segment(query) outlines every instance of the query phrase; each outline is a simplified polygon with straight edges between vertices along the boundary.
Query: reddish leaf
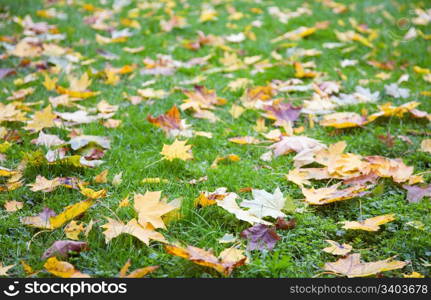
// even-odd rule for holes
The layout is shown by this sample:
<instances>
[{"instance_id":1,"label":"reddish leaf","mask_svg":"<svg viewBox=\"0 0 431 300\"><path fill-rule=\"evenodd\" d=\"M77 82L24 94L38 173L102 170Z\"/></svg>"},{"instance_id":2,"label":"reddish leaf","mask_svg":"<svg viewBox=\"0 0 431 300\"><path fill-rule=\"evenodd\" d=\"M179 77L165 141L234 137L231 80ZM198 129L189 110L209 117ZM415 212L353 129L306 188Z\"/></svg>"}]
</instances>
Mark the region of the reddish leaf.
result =
<instances>
[{"instance_id":1,"label":"reddish leaf","mask_svg":"<svg viewBox=\"0 0 431 300\"><path fill-rule=\"evenodd\" d=\"M424 187L416 186L403 185L402 187L407 190L407 200L411 203L416 203L422 200L423 197L431 197L431 184L429 185Z\"/></svg>"},{"instance_id":2,"label":"reddish leaf","mask_svg":"<svg viewBox=\"0 0 431 300\"><path fill-rule=\"evenodd\" d=\"M285 230L289 230L295 228L296 226L296 220L294 219L292 219L288 221L285 219L281 217L278 217L275 224L277 230L278 229Z\"/></svg>"},{"instance_id":3,"label":"reddish leaf","mask_svg":"<svg viewBox=\"0 0 431 300\"><path fill-rule=\"evenodd\" d=\"M300 107L295 107L290 103L280 103L270 106L266 106L263 108L267 111L266 112L265 116L275 121L274 125L277 126L282 126L287 124L285 123L293 122L298 119L299 115L300 115L301 109Z\"/></svg>"},{"instance_id":4,"label":"reddish leaf","mask_svg":"<svg viewBox=\"0 0 431 300\"><path fill-rule=\"evenodd\" d=\"M88 246L86 242L75 241L65 240L60 240L55 242L54 242L51 247L46 250L42 256L42 259L46 259L53 256L64 258L66 258L71 251L78 252L88 250Z\"/></svg>"},{"instance_id":5,"label":"reddish leaf","mask_svg":"<svg viewBox=\"0 0 431 300\"><path fill-rule=\"evenodd\" d=\"M270 251L274 248L277 241L281 239L275 231L275 228L262 224L257 224L241 232L241 237L248 239L249 243L248 242L247 250L270 250Z\"/></svg>"}]
</instances>

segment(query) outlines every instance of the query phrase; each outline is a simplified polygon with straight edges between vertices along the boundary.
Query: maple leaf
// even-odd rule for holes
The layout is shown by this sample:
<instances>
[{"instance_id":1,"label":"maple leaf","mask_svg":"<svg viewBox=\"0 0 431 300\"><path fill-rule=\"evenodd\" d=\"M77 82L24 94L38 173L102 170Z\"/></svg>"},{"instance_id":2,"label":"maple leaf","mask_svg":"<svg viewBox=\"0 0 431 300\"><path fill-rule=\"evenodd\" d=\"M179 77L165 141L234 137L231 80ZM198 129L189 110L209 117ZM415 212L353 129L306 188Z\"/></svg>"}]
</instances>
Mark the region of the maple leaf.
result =
<instances>
[{"instance_id":1,"label":"maple leaf","mask_svg":"<svg viewBox=\"0 0 431 300\"><path fill-rule=\"evenodd\" d=\"M163 147L162 151L159 153L163 155L163 159L165 159L169 161L171 161L177 158L183 160L189 160L193 158L193 156L191 150L192 145L186 145L187 141L180 141L176 139L173 143L174 144L168 145L164 144Z\"/></svg>"},{"instance_id":2,"label":"maple leaf","mask_svg":"<svg viewBox=\"0 0 431 300\"><path fill-rule=\"evenodd\" d=\"M245 136L241 137L237 137L229 138L229 141L234 143L242 145L249 144L256 144L260 143L260 140L255 138L251 136Z\"/></svg>"},{"instance_id":3,"label":"maple leaf","mask_svg":"<svg viewBox=\"0 0 431 300\"><path fill-rule=\"evenodd\" d=\"M361 230L368 231L378 231L380 228L380 226L387 223L395 220L395 218L394 214L388 214L386 215L378 216L364 220L359 222L355 221L346 221L340 222L344 224L343 227L345 229Z\"/></svg>"},{"instance_id":4,"label":"maple leaf","mask_svg":"<svg viewBox=\"0 0 431 300\"><path fill-rule=\"evenodd\" d=\"M340 258L338 261L330 263L325 263L324 270L337 274L341 274L350 278L355 277L364 277L377 274L381 272L393 270L400 269L407 265L407 263L402 261L396 261L391 258L374 262L365 263L360 261L360 254L351 254L344 258Z\"/></svg>"},{"instance_id":5,"label":"maple leaf","mask_svg":"<svg viewBox=\"0 0 431 300\"><path fill-rule=\"evenodd\" d=\"M147 120L151 123L163 129L169 136L174 137L178 136L191 137L192 131L188 129L189 125L186 124L185 120L180 120L180 113L177 107L178 106L174 106L164 114L154 118L151 114L147 116Z\"/></svg>"},{"instance_id":6,"label":"maple leaf","mask_svg":"<svg viewBox=\"0 0 431 300\"><path fill-rule=\"evenodd\" d=\"M9 269L13 268L16 265L3 266L3 265L0 261L0 276L10 276L7 273Z\"/></svg>"},{"instance_id":7,"label":"maple leaf","mask_svg":"<svg viewBox=\"0 0 431 300\"><path fill-rule=\"evenodd\" d=\"M40 131L37 139L33 139L31 142L36 145L42 145L48 148L50 148L54 146L58 146L67 143L58 137L59 136L54 135L46 134L42 131Z\"/></svg>"},{"instance_id":8,"label":"maple leaf","mask_svg":"<svg viewBox=\"0 0 431 300\"><path fill-rule=\"evenodd\" d=\"M36 112L28 123L26 127L24 127L24 129L37 132L43 130L41 129L53 127L55 126L54 120L57 118L56 114L52 113L52 108L49 104L46 108L41 111Z\"/></svg>"},{"instance_id":9,"label":"maple leaf","mask_svg":"<svg viewBox=\"0 0 431 300\"><path fill-rule=\"evenodd\" d=\"M90 199L97 199L106 197L107 191L104 189L97 191L92 190L94 189L84 187L83 184L79 184L78 186L81 194L85 196Z\"/></svg>"},{"instance_id":10,"label":"maple leaf","mask_svg":"<svg viewBox=\"0 0 431 300\"><path fill-rule=\"evenodd\" d=\"M81 92L86 91L89 86L90 86L92 81L90 80L88 75L87 73L83 73L80 78L69 75L68 77L70 84L69 86L70 90L77 92Z\"/></svg>"},{"instance_id":11,"label":"maple leaf","mask_svg":"<svg viewBox=\"0 0 431 300\"><path fill-rule=\"evenodd\" d=\"M47 259L47 258L55 256L61 258L67 258L69 254L69 252L79 252L83 251L88 250L88 246L86 242L75 241L63 240L58 240L60 241L56 241L42 254L42 259Z\"/></svg>"},{"instance_id":12,"label":"maple leaf","mask_svg":"<svg viewBox=\"0 0 431 300\"><path fill-rule=\"evenodd\" d=\"M385 92L389 95L395 98L408 98L410 94L410 90L409 89L401 88L395 83L393 83L389 85L385 85Z\"/></svg>"},{"instance_id":13,"label":"maple leaf","mask_svg":"<svg viewBox=\"0 0 431 300\"><path fill-rule=\"evenodd\" d=\"M277 241L281 239L275 231L274 227L268 226L264 224L257 224L241 232L241 237L248 239L247 250L251 251L252 250L260 250L262 251L267 250L271 251L276 245Z\"/></svg>"},{"instance_id":14,"label":"maple leaf","mask_svg":"<svg viewBox=\"0 0 431 300\"><path fill-rule=\"evenodd\" d=\"M109 171L108 169L107 169L103 171L97 175L93 178L94 182L99 183L107 183L107 178Z\"/></svg>"},{"instance_id":15,"label":"maple leaf","mask_svg":"<svg viewBox=\"0 0 431 300\"><path fill-rule=\"evenodd\" d=\"M86 274L84 274L75 269L75 267L71 264L67 262L63 261L59 261L56 257L51 257L45 262L44 267L48 272L56 276L63 278L90 278L90 276Z\"/></svg>"},{"instance_id":16,"label":"maple leaf","mask_svg":"<svg viewBox=\"0 0 431 300\"><path fill-rule=\"evenodd\" d=\"M312 163L314 154L321 150L326 148L326 146L317 140L304 136L293 136L289 137L283 137L279 142L275 143L268 148L274 149L274 156L276 157L293 152L298 153L298 157L304 156L304 153L310 153L311 157L309 158ZM302 165L306 164L307 161L303 161Z\"/></svg>"},{"instance_id":17,"label":"maple leaf","mask_svg":"<svg viewBox=\"0 0 431 300\"><path fill-rule=\"evenodd\" d=\"M431 153L431 139L424 139L421 143L421 147L420 149L421 151Z\"/></svg>"},{"instance_id":18,"label":"maple leaf","mask_svg":"<svg viewBox=\"0 0 431 300\"><path fill-rule=\"evenodd\" d=\"M13 121L23 122L27 120L26 116L25 118L25 113L19 109L18 109L16 105L12 103L6 105L2 103L0 103L0 122L15 122Z\"/></svg>"},{"instance_id":19,"label":"maple leaf","mask_svg":"<svg viewBox=\"0 0 431 300\"><path fill-rule=\"evenodd\" d=\"M147 245L149 245L150 240L155 240L163 243L167 242L162 234L154 230L152 226L148 226L144 227L139 224L136 219L132 219L126 224L120 221L115 220L107 217L108 222L100 227L105 229L104 233L106 244L114 238L124 233L129 234L137 238L141 241Z\"/></svg>"},{"instance_id":20,"label":"maple leaf","mask_svg":"<svg viewBox=\"0 0 431 300\"><path fill-rule=\"evenodd\" d=\"M325 240L330 246L323 249L323 251L334 255L339 255L343 256L347 254L352 251L353 247L351 245L347 244L340 244L334 241L330 240Z\"/></svg>"},{"instance_id":21,"label":"maple leaf","mask_svg":"<svg viewBox=\"0 0 431 300\"><path fill-rule=\"evenodd\" d=\"M169 254L184 258L191 261L196 264L203 266L212 268L222 274L226 276L230 275L232 271L236 268L245 264L246 258L245 256L236 256L235 259L237 260L231 260L235 257L232 256L222 255L218 258L211 252L206 250L191 246L187 246L187 248L184 248L173 245L165 245L166 252Z\"/></svg>"},{"instance_id":22,"label":"maple leaf","mask_svg":"<svg viewBox=\"0 0 431 300\"><path fill-rule=\"evenodd\" d=\"M336 112L338 113L329 114L324 116L322 121L320 123L321 126L339 128L344 128L359 127L367 124L368 123L367 118L353 112Z\"/></svg>"},{"instance_id":23,"label":"maple leaf","mask_svg":"<svg viewBox=\"0 0 431 300\"><path fill-rule=\"evenodd\" d=\"M380 156L369 156L364 159L369 162L369 166L375 173L381 177L391 177L395 182L400 183L407 181L413 175L414 168L409 166L405 165L401 159L391 159Z\"/></svg>"},{"instance_id":24,"label":"maple leaf","mask_svg":"<svg viewBox=\"0 0 431 300\"><path fill-rule=\"evenodd\" d=\"M272 120L275 120L274 126L285 126L290 123L292 123L299 118L301 111L301 107L295 107L290 103L280 103L276 104L271 105L273 106L268 105L263 107L266 112L264 116Z\"/></svg>"},{"instance_id":25,"label":"maple leaf","mask_svg":"<svg viewBox=\"0 0 431 300\"><path fill-rule=\"evenodd\" d=\"M416 203L422 200L422 198L427 197L431 197L431 183L430 185L423 187L417 186L403 185L402 187L407 190L407 200L411 203Z\"/></svg>"},{"instance_id":26,"label":"maple leaf","mask_svg":"<svg viewBox=\"0 0 431 300\"><path fill-rule=\"evenodd\" d=\"M7 212L14 212L19 210L22 209L23 205L23 202L15 201L16 200L13 200L5 202L4 207Z\"/></svg>"},{"instance_id":27,"label":"maple leaf","mask_svg":"<svg viewBox=\"0 0 431 300\"><path fill-rule=\"evenodd\" d=\"M50 218L56 215L56 214L52 209L48 208L44 208L41 213L40 213L36 216L29 217L25 217L21 218L21 223L30 226L43 229L52 229L51 223L50 222Z\"/></svg>"},{"instance_id":28,"label":"maple leaf","mask_svg":"<svg viewBox=\"0 0 431 300\"><path fill-rule=\"evenodd\" d=\"M91 199L88 199L68 206L59 214L55 216L50 217L49 221L52 229L58 228L60 227L65 223L79 216L89 209L95 202Z\"/></svg>"},{"instance_id":29,"label":"maple leaf","mask_svg":"<svg viewBox=\"0 0 431 300\"><path fill-rule=\"evenodd\" d=\"M316 179L318 180L330 178L327 168L298 168L300 169L295 169L288 171L290 172L286 175L286 179L292 182L293 182L301 187L303 187L303 185L311 185L311 183L308 179Z\"/></svg>"},{"instance_id":30,"label":"maple leaf","mask_svg":"<svg viewBox=\"0 0 431 300\"><path fill-rule=\"evenodd\" d=\"M196 85L194 88L194 91L189 91L185 90L183 92L188 98L183 101L184 103L180 105L180 108L185 111L186 110L191 109L195 112L194 115L195 117L200 118L207 119L213 122L217 121L218 119L210 110L214 109L216 105L224 105L227 101L226 99L217 97L215 90L209 90L205 87Z\"/></svg>"},{"instance_id":31,"label":"maple leaf","mask_svg":"<svg viewBox=\"0 0 431 300\"><path fill-rule=\"evenodd\" d=\"M264 224L270 225L272 223L265 221L250 213L249 211L243 210L239 207L235 199L239 196L238 195L234 193L230 193L221 200L216 200L218 206L219 206L231 213L234 214L237 219L245 221L251 224L259 223Z\"/></svg>"},{"instance_id":32,"label":"maple leaf","mask_svg":"<svg viewBox=\"0 0 431 300\"><path fill-rule=\"evenodd\" d=\"M220 157L216 157L216 158L212 163L210 167L211 168L217 168L219 162L225 161L229 161L236 162L241 160L241 159L238 155L232 154L231 154L224 156Z\"/></svg>"},{"instance_id":33,"label":"maple leaf","mask_svg":"<svg viewBox=\"0 0 431 300\"><path fill-rule=\"evenodd\" d=\"M106 149L110 149L110 140L106 137L97 136L85 135L81 135L71 139L69 142L73 150L77 150L82 148L90 144L90 143L94 143Z\"/></svg>"},{"instance_id":34,"label":"maple leaf","mask_svg":"<svg viewBox=\"0 0 431 300\"><path fill-rule=\"evenodd\" d=\"M288 221L285 219L281 217L278 217L275 224L276 229L287 230L293 229L296 227L296 223L297 224L295 219L292 219ZM286 204L285 205L286 207Z\"/></svg>"},{"instance_id":35,"label":"maple leaf","mask_svg":"<svg viewBox=\"0 0 431 300\"><path fill-rule=\"evenodd\" d=\"M151 192L147 191L144 195L140 194L134 194L134 206L135 210L138 214L138 223L146 227L147 223L151 224L155 229L160 228L167 229L161 217L162 216L175 209L175 207L160 201L161 195L161 191Z\"/></svg>"},{"instance_id":36,"label":"maple leaf","mask_svg":"<svg viewBox=\"0 0 431 300\"><path fill-rule=\"evenodd\" d=\"M253 200L245 200L241 202L240 206L242 207L249 208L248 212L260 218L268 216L275 218L281 217L285 217L285 214L280 211L284 208L285 199L282 193L277 186L273 194L269 193L264 190L252 189Z\"/></svg>"},{"instance_id":37,"label":"maple leaf","mask_svg":"<svg viewBox=\"0 0 431 300\"><path fill-rule=\"evenodd\" d=\"M142 268L137 269L129 273L128 275L126 274L131 264L130 259L129 259L121 269L119 275L120 278L142 278L148 274L153 272L159 268L159 266L150 266Z\"/></svg>"},{"instance_id":38,"label":"maple leaf","mask_svg":"<svg viewBox=\"0 0 431 300\"><path fill-rule=\"evenodd\" d=\"M34 192L41 191L45 193L51 192L61 185L59 178L55 178L51 180L49 180L46 178L40 175L36 176L36 180L33 184L29 184L27 185L31 187L30 190Z\"/></svg>"},{"instance_id":39,"label":"maple leaf","mask_svg":"<svg viewBox=\"0 0 431 300\"><path fill-rule=\"evenodd\" d=\"M79 238L79 234L84 231L85 227L84 224L80 223L77 222L72 220L64 229L64 232L67 238L73 240L78 240Z\"/></svg>"},{"instance_id":40,"label":"maple leaf","mask_svg":"<svg viewBox=\"0 0 431 300\"><path fill-rule=\"evenodd\" d=\"M302 187L302 193L304 194L306 202L312 205L322 205L335 202L342 201L350 199L364 195L365 191L372 186L360 185L354 185L338 191L338 187L342 184L338 183L329 187L315 189L313 188L309 189Z\"/></svg>"},{"instance_id":41,"label":"maple leaf","mask_svg":"<svg viewBox=\"0 0 431 300\"><path fill-rule=\"evenodd\" d=\"M221 200L225 198L230 193L227 193L227 188L223 187L217 189L213 192L209 192L205 191L206 192L201 192L199 196L195 199L194 204L196 206L204 207L214 205L217 203L217 200Z\"/></svg>"}]
</instances>

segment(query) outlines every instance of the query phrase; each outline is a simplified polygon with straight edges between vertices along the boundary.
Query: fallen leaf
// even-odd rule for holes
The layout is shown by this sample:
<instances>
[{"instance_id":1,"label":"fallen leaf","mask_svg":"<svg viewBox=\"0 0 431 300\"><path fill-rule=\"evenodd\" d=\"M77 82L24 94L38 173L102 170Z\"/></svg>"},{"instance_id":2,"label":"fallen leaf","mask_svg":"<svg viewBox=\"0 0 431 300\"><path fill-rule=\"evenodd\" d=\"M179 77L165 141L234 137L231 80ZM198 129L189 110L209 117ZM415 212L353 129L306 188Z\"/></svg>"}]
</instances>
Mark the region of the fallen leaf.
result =
<instances>
[{"instance_id":1,"label":"fallen leaf","mask_svg":"<svg viewBox=\"0 0 431 300\"><path fill-rule=\"evenodd\" d=\"M67 238L73 240L79 240L79 234L84 231L85 227L82 223L79 223L73 220L64 228L64 232Z\"/></svg>"},{"instance_id":2,"label":"fallen leaf","mask_svg":"<svg viewBox=\"0 0 431 300\"><path fill-rule=\"evenodd\" d=\"M214 269L220 273L226 276L230 275L234 269L245 264L246 257L234 257L239 260L232 261L232 257L227 257L227 261L220 257L218 259L212 252L202 249L191 246L187 246L187 248L184 248L172 245L165 245L166 253L173 255L189 260L194 263L202 266L209 267Z\"/></svg>"},{"instance_id":3,"label":"fallen leaf","mask_svg":"<svg viewBox=\"0 0 431 300\"><path fill-rule=\"evenodd\" d=\"M173 144L169 145L163 145L163 150L159 153L162 154L164 159L171 161L177 158L181 160L189 160L193 158L193 156L191 150L192 145L186 145L187 141L183 141L175 140Z\"/></svg>"},{"instance_id":4,"label":"fallen leaf","mask_svg":"<svg viewBox=\"0 0 431 300\"><path fill-rule=\"evenodd\" d=\"M407 190L407 200L411 203L417 203L423 199L425 197L431 197L431 185L425 186L426 187L417 186L403 185L402 187Z\"/></svg>"},{"instance_id":5,"label":"fallen leaf","mask_svg":"<svg viewBox=\"0 0 431 300\"><path fill-rule=\"evenodd\" d=\"M276 229L286 230L290 230L295 228L297 223L295 219L288 220L288 222L285 218L279 217L278 217L275 224ZM285 209L286 205L282 208Z\"/></svg>"},{"instance_id":6,"label":"fallen leaf","mask_svg":"<svg viewBox=\"0 0 431 300\"><path fill-rule=\"evenodd\" d=\"M403 268L408 263L401 261L396 261L391 258L374 262L365 263L360 261L360 254L351 254L344 258L340 258L338 261L331 263L326 263L323 270L338 274L346 276L350 278L357 277L365 277L376 274L381 272L394 270Z\"/></svg>"},{"instance_id":7,"label":"fallen leaf","mask_svg":"<svg viewBox=\"0 0 431 300\"><path fill-rule=\"evenodd\" d=\"M351 245L347 244L340 244L337 242L330 240L325 240L330 246L323 249L322 251L323 251L330 254L344 256L352 251L353 247Z\"/></svg>"},{"instance_id":8,"label":"fallen leaf","mask_svg":"<svg viewBox=\"0 0 431 300\"><path fill-rule=\"evenodd\" d=\"M260 218L269 216L275 218L281 217L285 217L285 214L280 211L284 208L285 199L282 193L277 186L273 194L269 193L264 190L252 189L253 200L245 200L241 202L240 206L242 207L249 208L248 212Z\"/></svg>"},{"instance_id":9,"label":"fallen leaf","mask_svg":"<svg viewBox=\"0 0 431 300\"><path fill-rule=\"evenodd\" d=\"M52 108L49 104L46 108L41 111L36 112L28 123L26 127L24 127L24 129L37 132L43 130L41 129L53 127L55 126L54 120L57 118L56 114L52 113Z\"/></svg>"},{"instance_id":10,"label":"fallen leaf","mask_svg":"<svg viewBox=\"0 0 431 300\"><path fill-rule=\"evenodd\" d=\"M36 181L32 184L27 185L30 186L30 190L34 192L41 191L45 193L51 192L61 185L59 178L55 178L51 180L49 180L46 178L40 175L36 176Z\"/></svg>"},{"instance_id":11,"label":"fallen leaf","mask_svg":"<svg viewBox=\"0 0 431 300\"><path fill-rule=\"evenodd\" d=\"M155 240L163 243L167 242L162 234L156 231L150 226L143 227L138 223L136 219L132 219L126 224L116 220L107 217L108 222L100 227L105 229L104 233L106 243L110 242L114 238L124 233L129 234L137 238L141 241L147 245L149 245L150 240Z\"/></svg>"},{"instance_id":12,"label":"fallen leaf","mask_svg":"<svg viewBox=\"0 0 431 300\"><path fill-rule=\"evenodd\" d=\"M14 212L19 210L22 209L23 205L23 202L15 201L16 200L13 200L5 202L4 207L7 212Z\"/></svg>"},{"instance_id":13,"label":"fallen leaf","mask_svg":"<svg viewBox=\"0 0 431 300\"><path fill-rule=\"evenodd\" d=\"M361 221L360 222L356 221L348 221L340 222L344 224L343 227L345 229L359 230L370 231L378 231L380 228L380 226L387 223L395 220L395 218L394 214L388 214L386 215L378 216Z\"/></svg>"},{"instance_id":14,"label":"fallen leaf","mask_svg":"<svg viewBox=\"0 0 431 300\"><path fill-rule=\"evenodd\" d=\"M79 252L83 251L88 250L88 246L86 242L74 241L64 240L60 240L54 242L51 247L49 247L44 253L43 252L42 259L46 259L50 257L54 257L55 256L61 258L67 258L69 254L69 252Z\"/></svg>"},{"instance_id":15,"label":"fallen leaf","mask_svg":"<svg viewBox=\"0 0 431 300\"><path fill-rule=\"evenodd\" d=\"M229 193L228 195L221 200L216 200L218 206L222 207L223 208L229 212L235 215L236 218L240 220L245 221L251 224L259 223L268 225L272 224L268 222L263 220L252 214L248 211L241 209L238 205L235 199L239 196L238 195L234 193Z\"/></svg>"},{"instance_id":16,"label":"fallen leaf","mask_svg":"<svg viewBox=\"0 0 431 300\"><path fill-rule=\"evenodd\" d=\"M63 261L59 261L56 257L51 257L45 262L44 267L48 272L56 276L63 278L90 278L90 276L86 274L84 274L75 269L75 267L71 264L67 262Z\"/></svg>"},{"instance_id":17,"label":"fallen leaf","mask_svg":"<svg viewBox=\"0 0 431 300\"><path fill-rule=\"evenodd\" d=\"M431 153L431 139L426 139L421 142L421 147L420 149L421 151Z\"/></svg>"},{"instance_id":18,"label":"fallen leaf","mask_svg":"<svg viewBox=\"0 0 431 300\"><path fill-rule=\"evenodd\" d=\"M269 226L264 224L257 224L241 232L241 237L242 237L248 240L247 250L251 251L252 250L259 250L263 251L267 250L271 251L276 245L277 241L281 239L275 231L274 227Z\"/></svg>"},{"instance_id":19,"label":"fallen leaf","mask_svg":"<svg viewBox=\"0 0 431 300\"><path fill-rule=\"evenodd\" d=\"M97 183L107 183L107 176L109 172L109 170L107 169L105 170L104 170L93 178L94 182Z\"/></svg>"},{"instance_id":20,"label":"fallen leaf","mask_svg":"<svg viewBox=\"0 0 431 300\"><path fill-rule=\"evenodd\" d=\"M159 266L150 266L142 268L137 269L133 271L128 274L126 274L131 264L129 259L120 271L119 277L122 278L142 278L148 274L153 272L159 268Z\"/></svg>"},{"instance_id":21,"label":"fallen leaf","mask_svg":"<svg viewBox=\"0 0 431 300\"><path fill-rule=\"evenodd\" d=\"M139 224L145 227L149 222L155 229L160 228L167 229L161 217L176 208L159 200L161 197L161 191L151 192L147 191L144 195L140 194L134 194L134 208L138 215L138 220Z\"/></svg>"},{"instance_id":22,"label":"fallen leaf","mask_svg":"<svg viewBox=\"0 0 431 300\"><path fill-rule=\"evenodd\" d=\"M14 267L16 265L3 266L3 265L0 261L0 276L8 276L10 275L6 273L10 270L8 269L10 269Z\"/></svg>"},{"instance_id":23,"label":"fallen leaf","mask_svg":"<svg viewBox=\"0 0 431 300\"><path fill-rule=\"evenodd\" d=\"M82 201L66 207L63 211L63 212L55 216L50 217L49 221L53 229L61 227L63 224L70 220L74 219L74 218L79 216L89 209L95 202L93 200L89 199L88 200Z\"/></svg>"}]
</instances>

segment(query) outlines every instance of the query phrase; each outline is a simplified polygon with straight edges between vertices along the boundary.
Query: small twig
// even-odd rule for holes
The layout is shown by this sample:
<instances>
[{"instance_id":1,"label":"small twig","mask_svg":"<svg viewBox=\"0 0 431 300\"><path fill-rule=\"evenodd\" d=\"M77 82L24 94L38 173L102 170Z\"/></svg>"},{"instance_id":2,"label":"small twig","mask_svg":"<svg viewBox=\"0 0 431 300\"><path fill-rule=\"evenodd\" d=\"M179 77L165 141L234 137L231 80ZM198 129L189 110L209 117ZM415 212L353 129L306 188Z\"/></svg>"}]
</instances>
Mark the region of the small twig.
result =
<instances>
[{"instance_id":1,"label":"small twig","mask_svg":"<svg viewBox=\"0 0 431 300\"><path fill-rule=\"evenodd\" d=\"M51 230L44 230L40 231L33 235L33 236L27 244L27 249L29 252L30 246L34 238L40 234L44 232L51 232Z\"/></svg>"},{"instance_id":2,"label":"small twig","mask_svg":"<svg viewBox=\"0 0 431 300\"><path fill-rule=\"evenodd\" d=\"M155 161L144 167L144 169L145 169L163 160L163 158L162 158L159 160Z\"/></svg>"}]
</instances>

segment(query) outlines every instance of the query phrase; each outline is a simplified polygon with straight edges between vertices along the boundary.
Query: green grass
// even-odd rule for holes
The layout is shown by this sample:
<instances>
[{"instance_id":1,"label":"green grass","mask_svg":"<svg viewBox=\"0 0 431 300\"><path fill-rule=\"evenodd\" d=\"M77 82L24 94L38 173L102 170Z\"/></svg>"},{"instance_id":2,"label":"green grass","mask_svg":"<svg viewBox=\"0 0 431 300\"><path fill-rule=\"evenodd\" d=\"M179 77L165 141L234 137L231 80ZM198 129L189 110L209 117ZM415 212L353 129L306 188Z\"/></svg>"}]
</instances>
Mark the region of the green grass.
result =
<instances>
[{"instance_id":1,"label":"green grass","mask_svg":"<svg viewBox=\"0 0 431 300\"><path fill-rule=\"evenodd\" d=\"M79 219L87 224L91 219L96 223L88 238L90 250L67 259L79 270L96 277L114 277L129 258L133 262L132 269L149 265L160 265L159 269L149 276L156 277L220 277L216 272L165 253L162 245L154 242L148 247L132 236L123 235L106 244L100 226L115 212L124 222L136 216L132 207L118 208L118 204L125 196L152 190L161 190L168 199L183 197L182 218L169 224L168 230L163 232L167 238L220 253L226 247L216 241L226 233L238 234L249 226L217 206L202 208L192 207L200 191L211 191L223 186L235 192L244 186L273 191L278 185L284 194L294 198L298 207L304 207L301 190L283 176L293 168L292 155L283 156L266 163L258 159L267 149L261 145L237 145L227 141L230 137L246 135L258 136L253 129L260 112L248 111L236 120L227 112L233 103L238 103L243 91L231 92L225 87L233 80L220 73L210 74L203 84L228 100L228 104L215 110L221 121L214 124L193 117L188 113L181 113L196 130L213 132L213 138L195 137L188 140L193 146L194 161L161 162L145 167L159 159L162 146L173 141L146 120L148 114L159 115L175 104L179 105L186 96L175 90L165 99L157 100L151 105L144 103L134 106L124 99L123 93L134 95L144 81L155 79L154 89L173 90L181 81L191 79L203 72L198 66L190 69L178 69L174 76L142 76L137 69L132 77L124 76L116 86L103 84L103 80L94 78L90 90L102 92L99 96L80 102L90 108L103 99L120 107L114 118L123 120L122 126L110 130L97 123L79 126L85 134L109 136L113 145L103 159L107 162L97 169L72 169L62 166L43 166L26 169L24 178L25 184L32 183L38 174L50 178L57 176L75 176L88 182L103 169L109 169L110 177L123 171L122 185L91 185L93 189L107 188L108 194ZM355 42L356 50L345 54L336 49L324 49L322 43L338 41L333 30L350 31L349 17L380 31L375 42L375 61L395 61L397 67L407 62L408 67L393 69L390 80L370 83L368 88L382 92L381 104L391 100L396 105L415 100L421 102L420 110L431 111L431 98L420 95L420 91L431 90L430 85L411 69L416 66L431 68L430 42L418 37L395 47L391 45L397 37L401 37L407 32L382 16L382 9L373 14L365 13L365 7L381 4L396 20L408 16L409 10L419 6L429 10L431 5L425 1L341 1L357 7L337 16L318 2L310 1L309 6L314 15L290 19L285 25L267 13L267 8L273 6L295 10L305 1L294 0L264 1L258 4L253 1L220 1L215 7L219 13L217 22L199 23L200 1L188 0L189 8L177 3L174 12L187 18L189 26L166 33L160 31L159 20L167 16L162 8L152 16L143 17L150 10L139 10L141 30L130 29L135 33L127 42L102 46L94 41L96 32L82 21L92 13L83 11L81 4L92 3L97 6L99 1L83 0L67 7L60 2L52 6L68 15L68 20L46 19L36 16L36 11L45 7L43 1L3 0L0 4L0 12L22 17L30 14L34 21L45 21L56 26L67 36L59 45L72 48L87 58L97 59L91 66L80 66L72 73L81 74L91 68L102 70L107 62L95 50L102 49L117 54L120 59L108 62L115 67L136 63L141 68L145 57L155 58L156 54L168 54L181 61L212 54L209 66L220 67L221 49L206 46L195 52L183 48L177 38L195 39L197 30L218 35L239 32L253 20L260 19L263 23L262 28L253 28L258 40L228 45L241 51L244 56L260 55L271 60L270 53L276 50L285 57L286 48L268 41L286 32L302 26L311 26L317 22L331 20L331 26L297 42L300 48L321 50L323 55L303 60L316 62L318 71L325 72L327 79L341 80L336 70L341 59L358 59L358 67L341 69L348 80L342 82L344 93L352 92L360 79L370 79L382 71L368 65L363 58L371 50ZM232 277L311 277L321 273L323 264L337 259L323 251L326 239L350 243L366 262L397 256L398 260L412 261L404 270L385 273L386 276L398 277L416 270L429 278L431 270L422 263L431 261L431 206L429 200L408 204L403 188L385 179L383 192L320 207L306 207L303 213L294 213L298 226L292 230L279 232L281 239L272 252L250 252L250 264L234 270ZM66 239L62 229L41 233L20 223L20 217L35 215L46 205L59 213L66 206L86 198L74 190L60 188L51 193L32 192L24 186L14 191L0 193L0 207L8 200L24 201L24 208L12 214L0 208L0 260L4 265L17 264L9 273L13 276L26 276L18 261L24 260L36 270L43 269L42 253L56 240ZM318 126L309 129L306 116L302 116L295 126L306 126L303 134L329 144L343 140L347 141L347 151L363 155L380 155L392 158L401 157L405 163L415 167L415 173L429 171L431 155L417 151L424 136L411 135L411 130L430 132L430 123L408 117L382 118L364 127L338 131ZM381 215L394 212L396 220L386 225L377 233L343 230L338 222ZM287 80L295 76L292 66L275 66L253 76L249 69L232 72L234 78L249 77L255 86L268 84L273 79ZM8 159L2 166L16 168L24 153L39 150L29 142L36 137L20 129L24 143L14 145L6 152ZM402 85L412 90L410 99L394 99L384 94L384 85L396 81L404 73L410 74L410 80ZM6 98L16 87L12 82L36 70L29 68L18 68L18 74L0 80L0 101L7 103ZM48 92L41 84L42 79L29 84L37 90L25 102L44 101L34 109L42 109L56 92ZM22 37L22 29L8 17L0 25L0 36ZM389 148L376 137L388 133L407 136L415 143L411 146L397 138L393 148ZM216 169L209 168L215 157L231 153L239 155L242 161L230 164L222 164ZM226 8L229 4L244 13L244 19L230 22ZM377 111L377 104L342 107L339 111ZM169 179L169 184L141 184L142 178L157 177ZM0 60L0 68L15 67L20 63L15 56ZM118 22L140 1L134 0L112 19ZM121 49L125 47L146 46L140 54L128 54ZM184 182L207 175L209 180L192 186ZM425 230L418 230L405 224L411 221L422 221ZM283 96L307 100L312 94L308 92ZM60 129L45 130L67 140L67 132ZM254 7L263 9L262 15L249 12ZM430 27L421 26L425 34L431 34ZM237 30L226 27L227 23L236 24ZM66 76L60 75L60 84L67 82ZM52 276L44 271L37 276ZM248 198L250 194L242 193L241 197ZM83 46L79 40L89 41ZM113 2L108 0L107 9Z\"/></svg>"}]
</instances>

